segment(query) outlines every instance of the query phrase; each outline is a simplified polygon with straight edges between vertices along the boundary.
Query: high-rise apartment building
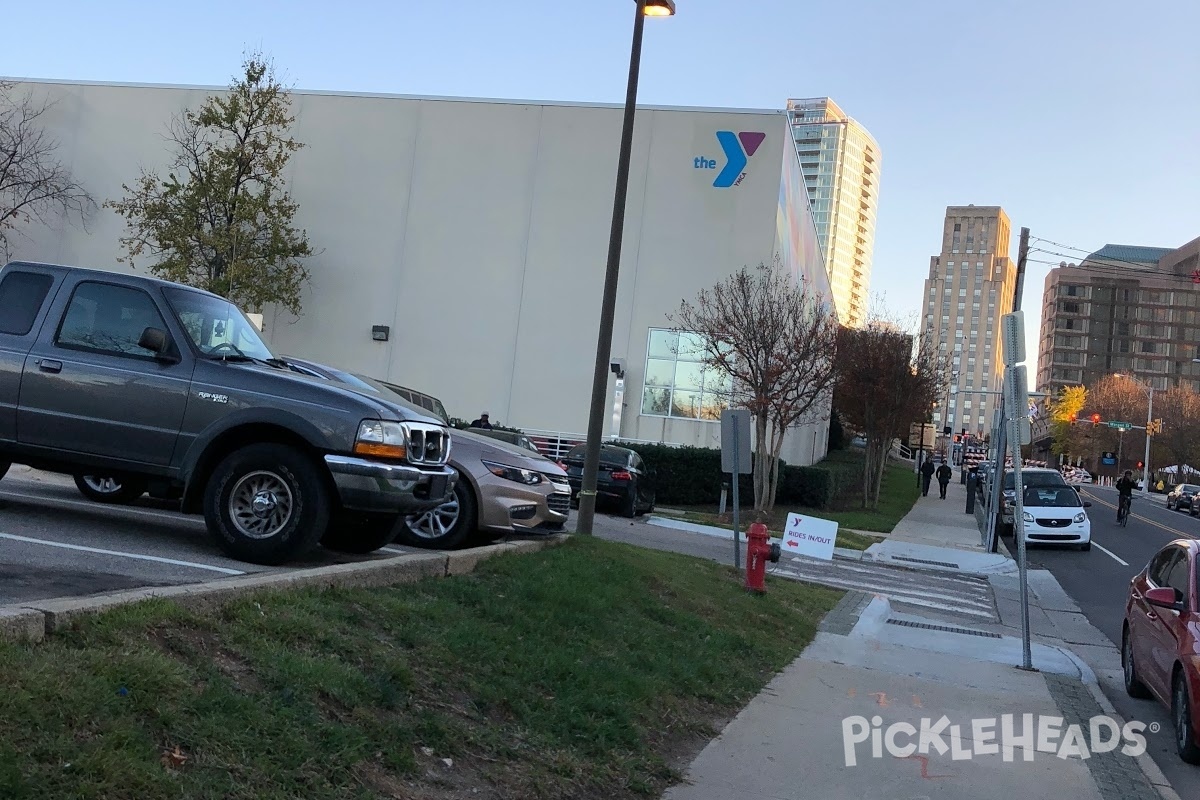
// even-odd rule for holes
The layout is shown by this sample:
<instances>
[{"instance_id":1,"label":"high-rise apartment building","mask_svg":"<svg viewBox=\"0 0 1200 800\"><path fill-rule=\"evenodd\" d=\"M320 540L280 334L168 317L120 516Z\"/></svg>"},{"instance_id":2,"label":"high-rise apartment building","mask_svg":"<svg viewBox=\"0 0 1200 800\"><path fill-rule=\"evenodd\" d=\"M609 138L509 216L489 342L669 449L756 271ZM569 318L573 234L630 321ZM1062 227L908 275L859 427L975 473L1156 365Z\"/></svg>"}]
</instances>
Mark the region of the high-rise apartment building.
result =
<instances>
[{"instance_id":1,"label":"high-rise apartment building","mask_svg":"<svg viewBox=\"0 0 1200 800\"><path fill-rule=\"evenodd\" d=\"M940 255L933 256L924 289L924 311L922 331L936 342L936 347L949 360L952 387L940 401L932 416L940 431L944 427L980 435L990 430L1001 391L1004 366L1000 345L1000 317L1012 310L1016 280L1016 266L1010 259L1010 220L1000 207L967 205L947 207Z\"/></svg>"},{"instance_id":2,"label":"high-rise apartment building","mask_svg":"<svg viewBox=\"0 0 1200 800\"><path fill-rule=\"evenodd\" d=\"M842 323L855 326L865 320L872 265L881 156L878 144L866 129L849 117L829 98L788 100L789 117L820 241L830 276L835 307Z\"/></svg>"},{"instance_id":3,"label":"high-rise apartment building","mask_svg":"<svg viewBox=\"0 0 1200 800\"><path fill-rule=\"evenodd\" d=\"M1051 270L1046 279L1042 305L1040 350L1037 375L1037 388L1052 394L1067 385L1092 385L1103 376L1114 373L1130 374L1159 390L1183 383L1200 391L1200 365L1191 360L1200 357L1200 277L1200 237L1178 248L1106 245L1077 264L1064 264Z\"/></svg>"}]
</instances>

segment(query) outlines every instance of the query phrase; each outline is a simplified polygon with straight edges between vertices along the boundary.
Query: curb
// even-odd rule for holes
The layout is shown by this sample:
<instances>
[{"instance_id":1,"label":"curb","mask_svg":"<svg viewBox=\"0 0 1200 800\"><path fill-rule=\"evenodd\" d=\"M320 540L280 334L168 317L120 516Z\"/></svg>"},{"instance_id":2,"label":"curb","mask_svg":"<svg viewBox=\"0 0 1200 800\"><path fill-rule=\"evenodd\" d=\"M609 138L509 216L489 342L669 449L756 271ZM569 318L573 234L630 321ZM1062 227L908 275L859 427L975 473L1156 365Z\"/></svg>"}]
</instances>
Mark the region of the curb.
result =
<instances>
[{"instance_id":1,"label":"curb","mask_svg":"<svg viewBox=\"0 0 1200 800\"><path fill-rule=\"evenodd\" d=\"M1160 794L1164 800L1182 800L1181 796L1172 788L1169 781L1148 753L1144 753L1136 758L1140 769L1152 785ZM1105 714L1123 725L1126 721L1116 710L1104 693L1097 682L1084 681L1083 683Z\"/></svg>"},{"instance_id":2,"label":"curb","mask_svg":"<svg viewBox=\"0 0 1200 800\"><path fill-rule=\"evenodd\" d=\"M188 610L210 611L237 599L263 591L314 587L321 588L367 588L412 583L428 578L440 578L470 574L483 561L500 555L536 552L565 542L569 535L559 534L545 539L508 542L460 551L408 554L385 559L286 572L260 573L193 584L146 588L82 597L57 598L0 607L0 640L36 642L84 617L127 605L154 599L169 600Z\"/></svg>"}]
</instances>

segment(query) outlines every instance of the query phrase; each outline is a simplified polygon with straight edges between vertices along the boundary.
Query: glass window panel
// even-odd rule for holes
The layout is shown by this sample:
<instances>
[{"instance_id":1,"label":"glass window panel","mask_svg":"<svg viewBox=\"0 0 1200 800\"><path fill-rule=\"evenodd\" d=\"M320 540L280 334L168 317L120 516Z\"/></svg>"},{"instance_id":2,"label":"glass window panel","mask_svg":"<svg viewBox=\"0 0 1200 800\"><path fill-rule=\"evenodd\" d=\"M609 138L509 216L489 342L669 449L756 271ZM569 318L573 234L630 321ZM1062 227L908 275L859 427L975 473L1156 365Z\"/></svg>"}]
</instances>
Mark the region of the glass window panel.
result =
<instances>
[{"instance_id":1,"label":"glass window panel","mask_svg":"<svg viewBox=\"0 0 1200 800\"><path fill-rule=\"evenodd\" d=\"M701 419L712 420L719 420L722 410L730 406L721 396L706 392L703 395L700 411L700 415Z\"/></svg>"},{"instance_id":2,"label":"glass window panel","mask_svg":"<svg viewBox=\"0 0 1200 800\"><path fill-rule=\"evenodd\" d=\"M649 387L644 390L642 409L642 413L645 414L667 416L670 410L670 397L671 393L668 388L659 388Z\"/></svg>"},{"instance_id":3,"label":"glass window panel","mask_svg":"<svg viewBox=\"0 0 1200 800\"><path fill-rule=\"evenodd\" d=\"M649 354L650 358L658 358L674 360L678 339L678 335L671 331L653 330L650 335Z\"/></svg>"},{"instance_id":4,"label":"glass window panel","mask_svg":"<svg viewBox=\"0 0 1200 800\"><path fill-rule=\"evenodd\" d=\"M700 363L679 361L676 366L674 380L674 387L691 390L700 390L703 386L704 368Z\"/></svg>"},{"instance_id":5,"label":"glass window panel","mask_svg":"<svg viewBox=\"0 0 1200 800\"><path fill-rule=\"evenodd\" d=\"M686 360L697 361L702 359L705 354L705 346L703 338L694 334L688 333L681 333L678 337L677 353L680 360Z\"/></svg>"},{"instance_id":6,"label":"glass window panel","mask_svg":"<svg viewBox=\"0 0 1200 800\"><path fill-rule=\"evenodd\" d=\"M676 362L658 359L648 359L644 384L648 387L672 387Z\"/></svg>"},{"instance_id":7,"label":"glass window panel","mask_svg":"<svg viewBox=\"0 0 1200 800\"><path fill-rule=\"evenodd\" d=\"M699 418L702 405L702 400L700 392L674 391L672 395L671 410L671 417Z\"/></svg>"}]
</instances>

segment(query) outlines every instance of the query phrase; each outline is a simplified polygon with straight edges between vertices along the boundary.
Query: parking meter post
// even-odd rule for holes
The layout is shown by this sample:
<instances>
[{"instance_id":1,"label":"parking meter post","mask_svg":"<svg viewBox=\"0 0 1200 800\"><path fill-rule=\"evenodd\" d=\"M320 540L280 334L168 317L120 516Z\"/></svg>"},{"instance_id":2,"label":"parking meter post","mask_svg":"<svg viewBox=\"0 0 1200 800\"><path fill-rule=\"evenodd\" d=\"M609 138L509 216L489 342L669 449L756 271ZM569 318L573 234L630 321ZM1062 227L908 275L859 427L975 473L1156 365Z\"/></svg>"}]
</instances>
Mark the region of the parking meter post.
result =
<instances>
[{"instance_id":1,"label":"parking meter post","mask_svg":"<svg viewBox=\"0 0 1200 800\"><path fill-rule=\"evenodd\" d=\"M967 496L965 513L970 514L974 514L976 488L977 486L975 474L970 474L966 479ZM963 475L966 475L965 470Z\"/></svg>"}]
</instances>

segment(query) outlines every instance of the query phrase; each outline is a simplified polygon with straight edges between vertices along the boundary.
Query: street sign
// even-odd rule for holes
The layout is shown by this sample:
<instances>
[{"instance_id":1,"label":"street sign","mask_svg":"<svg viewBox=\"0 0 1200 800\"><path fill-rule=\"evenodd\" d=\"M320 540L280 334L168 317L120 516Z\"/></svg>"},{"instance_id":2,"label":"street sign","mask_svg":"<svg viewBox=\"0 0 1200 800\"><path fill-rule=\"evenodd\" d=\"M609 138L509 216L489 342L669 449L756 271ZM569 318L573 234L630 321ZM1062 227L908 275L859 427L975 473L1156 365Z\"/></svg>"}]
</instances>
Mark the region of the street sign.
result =
<instances>
[{"instance_id":1,"label":"street sign","mask_svg":"<svg viewBox=\"0 0 1200 800\"><path fill-rule=\"evenodd\" d=\"M1018 310L1002 316L1001 320L1002 346L1002 355L1006 366L1011 367L1023 363L1026 359L1026 350L1024 334L1024 317L1023 312ZM1022 409L1027 406L1027 402L1021 405Z\"/></svg>"},{"instance_id":2,"label":"street sign","mask_svg":"<svg viewBox=\"0 0 1200 800\"><path fill-rule=\"evenodd\" d=\"M1103 465L1111 466L1116 465L1117 461L1116 454L1112 452L1104 452L1101 460Z\"/></svg>"},{"instance_id":3,"label":"street sign","mask_svg":"<svg viewBox=\"0 0 1200 800\"><path fill-rule=\"evenodd\" d=\"M1110 421L1105 423L1108 427L1123 431L1132 429L1132 423L1121 421Z\"/></svg>"},{"instance_id":4,"label":"street sign","mask_svg":"<svg viewBox=\"0 0 1200 800\"><path fill-rule=\"evenodd\" d=\"M796 554L824 560L832 560L838 529L838 522L789 513L780 549Z\"/></svg>"},{"instance_id":5,"label":"street sign","mask_svg":"<svg viewBox=\"0 0 1200 800\"><path fill-rule=\"evenodd\" d=\"M748 409L725 409L720 414L722 455L722 472L732 474L736 471L740 474L752 474L751 445L751 415Z\"/></svg>"}]
</instances>

